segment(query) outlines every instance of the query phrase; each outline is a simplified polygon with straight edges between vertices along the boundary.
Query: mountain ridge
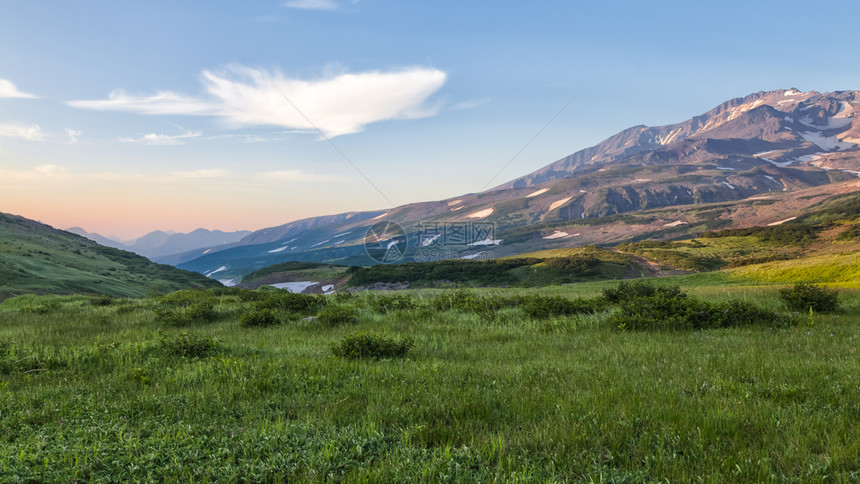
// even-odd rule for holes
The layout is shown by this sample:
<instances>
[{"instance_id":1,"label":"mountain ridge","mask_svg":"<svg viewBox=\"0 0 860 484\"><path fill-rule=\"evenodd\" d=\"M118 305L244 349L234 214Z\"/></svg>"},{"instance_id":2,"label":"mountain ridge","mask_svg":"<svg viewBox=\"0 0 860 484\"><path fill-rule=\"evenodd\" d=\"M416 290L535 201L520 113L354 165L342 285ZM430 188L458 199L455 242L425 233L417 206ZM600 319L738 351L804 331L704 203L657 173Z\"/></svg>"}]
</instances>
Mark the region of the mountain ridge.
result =
<instances>
[{"instance_id":1,"label":"mountain ridge","mask_svg":"<svg viewBox=\"0 0 860 484\"><path fill-rule=\"evenodd\" d=\"M860 125L853 114L860 105L860 91L840 91L832 93L802 92L792 88L759 92L727 101L704 113L678 123L658 127L635 126L619 132L596 145L574 153L533 172L486 191L442 200L407 204L384 211L340 214L307 226L287 224L248 235L242 245L184 263L180 267L207 272L225 267L222 273L237 274L289 259L362 265L374 261L362 260L364 235L375 221L394 221L406 230L413 254L427 248L444 249L444 257L476 257L489 252L507 254L534 249L537 243L574 246L586 243L580 227L600 226L607 233L589 238L589 243L608 243L624 236L635 237L656 231L647 223L640 229L615 230L599 220L663 208L675 214L673 207L692 207L728 203L835 184L853 191L853 182L860 174ZM455 248L423 237L422 232L432 224L490 224L498 236L470 241ZM684 222L673 233L689 232L695 224L677 218L663 223ZM717 217L701 228L709 230L733 221ZM548 227L563 233L555 239L544 239L553 236Z\"/></svg>"}]
</instances>

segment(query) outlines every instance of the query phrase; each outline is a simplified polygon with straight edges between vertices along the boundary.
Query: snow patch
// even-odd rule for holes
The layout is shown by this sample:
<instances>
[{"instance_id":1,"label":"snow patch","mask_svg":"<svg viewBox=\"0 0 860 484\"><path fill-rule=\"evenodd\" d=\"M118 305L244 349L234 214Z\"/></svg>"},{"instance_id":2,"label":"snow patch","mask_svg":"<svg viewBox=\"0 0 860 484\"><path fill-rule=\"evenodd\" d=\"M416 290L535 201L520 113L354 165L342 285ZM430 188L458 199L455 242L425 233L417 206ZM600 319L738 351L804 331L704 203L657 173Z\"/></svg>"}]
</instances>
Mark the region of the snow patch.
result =
<instances>
[{"instance_id":1,"label":"snow patch","mask_svg":"<svg viewBox=\"0 0 860 484\"><path fill-rule=\"evenodd\" d=\"M497 245L501 244L502 240L500 239L494 239L490 237L486 239L468 244L470 246L480 246Z\"/></svg>"},{"instance_id":2,"label":"snow patch","mask_svg":"<svg viewBox=\"0 0 860 484\"><path fill-rule=\"evenodd\" d=\"M839 112L832 117L835 119L851 118L854 117L854 109L852 105L846 101L842 101Z\"/></svg>"},{"instance_id":3,"label":"snow patch","mask_svg":"<svg viewBox=\"0 0 860 484\"><path fill-rule=\"evenodd\" d=\"M472 260L479 258L481 255L485 253L485 251L481 251L483 252L479 252L472 254L467 255L462 257L463 258L461 259Z\"/></svg>"},{"instance_id":4,"label":"snow patch","mask_svg":"<svg viewBox=\"0 0 860 484\"><path fill-rule=\"evenodd\" d=\"M805 95L806 93L799 91L795 89L789 89L782 94L785 96L794 96Z\"/></svg>"},{"instance_id":5,"label":"snow patch","mask_svg":"<svg viewBox=\"0 0 860 484\"><path fill-rule=\"evenodd\" d=\"M437 234L427 239L426 239L421 242L421 246L424 247L428 246L432 244L441 237L441 234Z\"/></svg>"},{"instance_id":6,"label":"snow patch","mask_svg":"<svg viewBox=\"0 0 860 484\"><path fill-rule=\"evenodd\" d=\"M218 282L219 282L223 285L228 287L232 287L236 285L236 283L234 279L219 279Z\"/></svg>"},{"instance_id":7,"label":"snow patch","mask_svg":"<svg viewBox=\"0 0 860 484\"><path fill-rule=\"evenodd\" d=\"M456 200L455 200L447 202L447 205L450 207L457 205L463 202L463 200L462 199L458 199Z\"/></svg>"},{"instance_id":8,"label":"snow patch","mask_svg":"<svg viewBox=\"0 0 860 484\"><path fill-rule=\"evenodd\" d=\"M850 150L856 148L857 144L841 142L834 136L830 137L824 136L823 134L815 132L799 132L798 134L806 140L816 145L820 148L828 151L837 150Z\"/></svg>"},{"instance_id":9,"label":"snow patch","mask_svg":"<svg viewBox=\"0 0 860 484\"><path fill-rule=\"evenodd\" d=\"M543 188L536 191L526 196L526 198L530 198L538 196L549 191L551 189L547 187L548 188Z\"/></svg>"},{"instance_id":10,"label":"snow patch","mask_svg":"<svg viewBox=\"0 0 860 484\"><path fill-rule=\"evenodd\" d=\"M331 239L328 239L321 242L315 244L310 247L316 247L320 245L324 244L328 242L330 242Z\"/></svg>"},{"instance_id":11,"label":"snow patch","mask_svg":"<svg viewBox=\"0 0 860 484\"><path fill-rule=\"evenodd\" d=\"M212 251L211 247L210 249L208 249L201 254L206 254Z\"/></svg>"},{"instance_id":12,"label":"snow patch","mask_svg":"<svg viewBox=\"0 0 860 484\"><path fill-rule=\"evenodd\" d=\"M557 201L552 203L549 207L549 211L551 211L563 205L572 199L573 198L572 196Z\"/></svg>"},{"instance_id":13,"label":"snow patch","mask_svg":"<svg viewBox=\"0 0 860 484\"><path fill-rule=\"evenodd\" d=\"M328 294L332 292L335 286L333 285L326 285L321 288L324 294Z\"/></svg>"},{"instance_id":14,"label":"snow patch","mask_svg":"<svg viewBox=\"0 0 860 484\"><path fill-rule=\"evenodd\" d=\"M723 167L717 166L719 167L715 167L719 170L732 171L736 171L736 169L728 167Z\"/></svg>"},{"instance_id":15,"label":"snow patch","mask_svg":"<svg viewBox=\"0 0 860 484\"><path fill-rule=\"evenodd\" d=\"M823 158L823 153L814 153L816 154L807 155L803 155L796 158L797 161L804 162L814 162L822 158Z\"/></svg>"},{"instance_id":16,"label":"snow patch","mask_svg":"<svg viewBox=\"0 0 860 484\"><path fill-rule=\"evenodd\" d=\"M552 234L547 236L542 237L542 239L549 240L571 237L571 234L568 233L563 231L556 231Z\"/></svg>"},{"instance_id":17,"label":"snow patch","mask_svg":"<svg viewBox=\"0 0 860 484\"><path fill-rule=\"evenodd\" d=\"M652 180L653 179L649 179L637 178L633 180L634 184L636 182L651 182Z\"/></svg>"},{"instance_id":18,"label":"snow patch","mask_svg":"<svg viewBox=\"0 0 860 484\"><path fill-rule=\"evenodd\" d=\"M683 221L675 221L673 222L664 224L663 227L676 227L682 225L688 224L687 222Z\"/></svg>"},{"instance_id":19,"label":"snow patch","mask_svg":"<svg viewBox=\"0 0 860 484\"><path fill-rule=\"evenodd\" d=\"M352 233L352 231L348 231L346 232L334 235L334 238L341 237L346 235Z\"/></svg>"},{"instance_id":20,"label":"snow patch","mask_svg":"<svg viewBox=\"0 0 860 484\"><path fill-rule=\"evenodd\" d=\"M455 211L459 210L465 207L462 205L451 209L452 212Z\"/></svg>"},{"instance_id":21,"label":"snow patch","mask_svg":"<svg viewBox=\"0 0 860 484\"><path fill-rule=\"evenodd\" d=\"M207 277L211 277L214 274L227 270L227 267L225 266L221 266L221 267L210 272L203 274Z\"/></svg>"},{"instance_id":22,"label":"snow patch","mask_svg":"<svg viewBox=\"0 0 860 484\"><path fill-rule=\"evenodd\" d=\"M271 286L280 289L284 289L292 293L302 293L305 289L319 283L312 281L301 281L299 282L290 282L271 284Z\"/></svg>"},{"instance_id":23,"label":"snow patch","mask_svg":"<svg viewBox=\"0 0 860 484\"><path fill-rule=\"evenodd\" d=\"M783 224L790 221L794 220L798 218L799 217L795 216L793 217L787 218L787 219L767 224L769 226L775 226Z\"/></svg>"},{"instance_id":24,"label":"snow patch","mask_svg":"<svg viewBox=\"0 0 860 484\"><path fill-rule=\"evenodd\" d=\"M776 183L780 183L781 184L779 181L772 176L768 175L764 175L764 177Z\"/></svg>"},{"instance_id":25,"label":"snow patch","mask_svg":"<svg viewBox=\"0 0 860 484\"><path fill-rule=\"evenodd\" d=\"M734 186L726 181L721 182L726 186L731 189L735 189L735 186Z\"/></svg>"},{"instance_id":26,"label":"snow patch","mask_svg":"<svg viewBox=\"0 0 860 484\"><path fill-rule=\"evenodd\" d=\"M268 251L268 253L276 253L281 252L287 249L289 247L285 245L285 246L271 250Z\"/></svg>"},{"instance_id":27,"label":"snow patch","mask_svg":"<svg viewBox=\"0 0 860 484\"><path fill-rule=\"evenodd\" d=\"M489 208L480 211L474 212L466 216L468 218L483 218L487 217L493 213L494 209L495 208Z\"/></svg>"},{"instance_id":28,"label":"snow patch","mask_svg":"<svg viewBox=\"0 0 860 484\"><path fill-rule=\"evenodd\" d=\"M372 220L378 220L386 216L390 212L387 212L371 219Z\"/></svg>"}]
</instances>

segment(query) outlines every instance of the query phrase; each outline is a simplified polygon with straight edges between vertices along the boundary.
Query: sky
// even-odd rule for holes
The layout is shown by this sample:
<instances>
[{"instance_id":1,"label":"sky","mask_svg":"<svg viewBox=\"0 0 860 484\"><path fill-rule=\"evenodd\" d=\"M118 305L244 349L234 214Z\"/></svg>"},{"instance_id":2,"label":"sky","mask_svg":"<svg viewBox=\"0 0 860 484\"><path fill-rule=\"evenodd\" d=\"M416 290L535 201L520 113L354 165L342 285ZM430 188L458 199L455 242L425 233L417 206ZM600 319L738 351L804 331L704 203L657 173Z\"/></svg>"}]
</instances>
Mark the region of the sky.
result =
<instances>
[{"instance_id":1,"label":"sky","mask_svg":"<svg viewBox=\"0 0 860 484\"><path fill-rule=\"evenodd\" d=\"M1 0L0 5L0 212L19 214L61 228L75 227L128 240L157 229L187 232L196 229L255 230L313 216L377 209L477 192L528 173L634 125L661 125L684 121L730 99L763 90L790 88L822 91L860 89L860 74L852 19L860 18L857 1L720 1L456 1L368 0L150 1L142 2Z\"/></svg>"}]
</instances>

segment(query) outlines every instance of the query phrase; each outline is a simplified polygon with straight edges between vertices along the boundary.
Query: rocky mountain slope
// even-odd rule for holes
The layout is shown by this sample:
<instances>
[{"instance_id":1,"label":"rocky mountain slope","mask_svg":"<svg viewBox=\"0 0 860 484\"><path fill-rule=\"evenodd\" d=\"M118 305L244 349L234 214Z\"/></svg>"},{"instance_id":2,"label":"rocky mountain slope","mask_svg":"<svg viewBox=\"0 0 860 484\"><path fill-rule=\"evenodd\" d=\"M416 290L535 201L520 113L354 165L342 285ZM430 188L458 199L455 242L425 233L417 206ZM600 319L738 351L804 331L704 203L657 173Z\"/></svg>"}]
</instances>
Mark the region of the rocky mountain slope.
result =
<instances>
[{"instance_id":1,"label":"rocky mountain slope","mask_svg":"<svg viewBox=\"0 0 860 484\"><path fill-rule=\"evenodd\" d=\"M410 261L458 257L475 258L515 254L550 246L557 247L612 243L639 237L680 237L722 227L777 222L833 194L857 190L860 173L860 122L856 121L855 110L860 108L860 91L822 93L792 89L757 93L729 101L703 114L678 124L656 127L636 126L617 134L592 147L577 152L542 169L485 192L434 202L413 203L386 211L338 215L284 229L291 224L249 235L241 247L235 247L186 262L179 266L208 274L216 272L229 277L288 260L320 261L359 265L376 263L363 250L369 228L379 221L396 222L407 235L389 242Z\"/></svg>"}]
</instances>

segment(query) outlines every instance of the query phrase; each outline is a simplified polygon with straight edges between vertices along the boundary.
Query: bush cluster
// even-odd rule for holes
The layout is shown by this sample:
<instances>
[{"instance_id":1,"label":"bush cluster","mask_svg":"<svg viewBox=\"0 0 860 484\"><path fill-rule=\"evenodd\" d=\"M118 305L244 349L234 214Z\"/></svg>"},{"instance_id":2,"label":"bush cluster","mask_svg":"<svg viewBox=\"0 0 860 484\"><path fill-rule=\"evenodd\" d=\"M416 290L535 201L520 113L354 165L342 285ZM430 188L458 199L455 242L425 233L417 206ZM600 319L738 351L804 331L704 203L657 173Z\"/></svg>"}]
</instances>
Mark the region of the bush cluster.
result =
<instances>
[{"instance_id":1,"label":"bush cluster","mask_svg":"<svg viewBox=\"0 0 860 484\"><path fill-rule=\"evenodd\" d=\"M618 310L610 318L610 323L617 328L623 330L675 330L725 328L729 327L772 324L781 322L777 314L760 308L749 302L737 300L714 303L690 297L677 287L656 287L644 282L622 284L617 288L604 290L604 296L618 305Z\"/></svg>"},{"instance_id":2,"label":"bush cluster","mask_svg":"<svg viewBox=\"0 0 860 484\"><path fill-rule=\"evenodd\" d=\"M568 316L576 314L589 314L594 313L605 308L606 305L603 299L587 299L579 298L571 300L560 296L528 296L523 298L522 302L520 305L526 315L534 319L544 319L561 316Z\"/></svg>"},{"instance_id":3,"label":"bush cluster","mask_svg":"<svg viewBox=\"0 0 860 484\"><path fill-rule=\"evenodd\" d=\"M398 339L375 333L354 333L337 342L332 342L329 347L333 355L338 357L351 359L360 358L373 358L377 359L388 358L402 358L414 345L414 340L410 337Z\"/></svg>"},{"instance_id":4,"label":"bush cluster","mask_svg":"<svg viewBox=\"0 0 860 484\"><path fill-rule=\"evenodd\" d=\"M397 311L410 310L415 307L415 303L412 297L404 295L371 295L367 300L368 306L376 312L383 313L387 313Z\"/></svg>"},{"instance_id":5,"label":"bush cluster","mask_svg":"<svg viewBox=\"0 0 860 484\"><path fill-rule=\"evenodd\" d=\"M219 340L215 338L190 334L187 332L183 332L177 335L169 335L165 332L161 332L159 341L161 348L169 354L177 356L199 358L212 356L216 355L221 345Z\"/></svg>"},{"instance_id":6,"label":"bush cluster","mask_svg":"<svg viewBox=\"0 0 860 484\"><path fill-rule=\"evenodd\" d=\"M838 310L839 306L838 290L811 284L798 283L791 288L784 288L780 290L780 298L787 307L793 311L797 311L832 312Z\"/></svg>"},{"instance_id":7,"label":"bush cluster","mask_svg":"<svg viewBox=\"0 0 860 484\"><path fill-rule=\"evenodd\" d=\"M249 311L242 313L239 319L240 325L247 327L266 327L276 325L281 323L281 320L273 310L264 308L256 308Z\"/></svg>"},{"instance_id":8,"label":"bush cluster","mask_svg":"<svg viewBox=\"0 0 860 484\"><path fill-rule=\"evenodd\" d=\"M357 323L358 318L357 310L351 307L341 306L328 306L321 309L316 315L317 321L325 325L334 326Z\"/></svg>"},{"instance_id":9,"label":"bush cluster","mask_svg":"<svg viewBox=\"0 0 860 484\"><path fill-rule=\"evenodd\" d=\"M193 302L186 306L180 307L158 307L155 311L156 319L165 325L174 326L184 326L209 323L216 321L220 315L214 308L214 301L209 299Z\"/></svg>"}]
</instances>

